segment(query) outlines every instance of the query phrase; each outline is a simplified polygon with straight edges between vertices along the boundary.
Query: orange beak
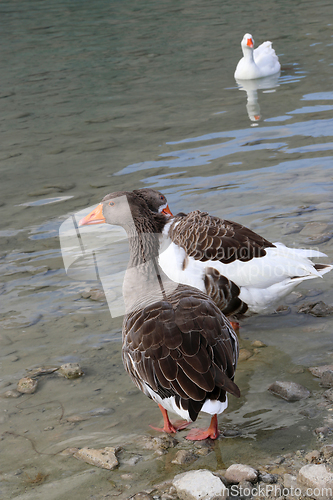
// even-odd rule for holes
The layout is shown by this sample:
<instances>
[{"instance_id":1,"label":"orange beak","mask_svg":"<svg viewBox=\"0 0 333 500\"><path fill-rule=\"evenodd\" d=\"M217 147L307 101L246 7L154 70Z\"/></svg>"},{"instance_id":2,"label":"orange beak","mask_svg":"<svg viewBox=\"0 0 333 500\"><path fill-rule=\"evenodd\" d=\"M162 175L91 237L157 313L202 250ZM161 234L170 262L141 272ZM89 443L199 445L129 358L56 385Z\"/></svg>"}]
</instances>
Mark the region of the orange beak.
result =
<instances>
[{"instance_id":1,"label":"orange beak","mask_svg":"<svg viewBox=\"0 0 333 500\"><path fill-rule=\"evenodd\" d=\"M86 216L79 221L79 226L97 224L105 223L106 222L105 218L103 214L103 205L101 202L95 209Z\"/></svg>"},{"instance_id":2,"label":"orange beak","mask_svg":"<svg viewBox=\"0 0 333 500\"><path fill-rule=\"evenodd\" d=\"M248 38L247 41L247 46L251 47L252 49L254 45L253 44L253 40L250 38Z\"/></svg>"},{"instance_id":3,"label":"orange beak","mask_svg":"<svg viewBox=\"0 0 333 500\"><path fill-rule=\"evenodd\" d=\"M171 216L173 216L172 212L170 210L168 205L160 212L170 217Z\"/></svg>"}]
</instances>

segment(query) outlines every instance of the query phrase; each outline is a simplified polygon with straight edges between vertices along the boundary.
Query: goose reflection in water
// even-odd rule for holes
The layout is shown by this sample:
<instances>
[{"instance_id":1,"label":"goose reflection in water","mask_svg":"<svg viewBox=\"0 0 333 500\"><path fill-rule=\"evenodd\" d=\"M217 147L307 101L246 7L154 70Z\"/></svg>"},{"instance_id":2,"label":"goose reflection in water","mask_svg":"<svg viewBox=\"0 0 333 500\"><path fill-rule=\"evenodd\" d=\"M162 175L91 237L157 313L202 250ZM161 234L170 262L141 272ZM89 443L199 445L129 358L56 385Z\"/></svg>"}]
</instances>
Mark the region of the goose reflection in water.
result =
<instances>
[{"instance_id":1,"label":"goose reflection in water","mask_svg":"<svg viewBox=\"0 0 333 500\"><path fill-rule=\"evenodd\" d=\"M238 86L239 90L246 91L247 95L247 102L246 107L248 115L251 121L255 122L260 120L261 118L260 106L258 100L258 89L273 89L279 86L278 80L280 76L280 72L276 73L267 77L250 80L246 80L236 79Z\"/></svg>"}]
</instances>

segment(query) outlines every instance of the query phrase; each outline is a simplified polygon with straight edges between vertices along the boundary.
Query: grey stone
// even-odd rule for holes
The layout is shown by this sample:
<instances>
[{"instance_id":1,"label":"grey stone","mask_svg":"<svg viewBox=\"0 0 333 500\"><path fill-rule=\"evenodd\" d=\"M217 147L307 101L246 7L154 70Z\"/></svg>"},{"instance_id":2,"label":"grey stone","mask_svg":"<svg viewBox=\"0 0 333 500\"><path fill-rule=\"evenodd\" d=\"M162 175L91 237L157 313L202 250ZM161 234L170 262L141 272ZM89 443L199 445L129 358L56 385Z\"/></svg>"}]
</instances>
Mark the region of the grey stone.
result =
<instances>
[{"instance_id":1,"label":"grey stone","mask_svg":"<svg viewBox=\"0 0 333 500\"><path fill-rule=\"evenodd\" d=\"M333 486L333 474L328 470L324 464L309 464L302 467L299 472L298 477L298 482L310 488L315 489L315 488L320 490L324 493L326 489L330 489L330 495L327 495L328 498L332 498ZM325 498L325 494L323 495L316 496L316 498Z\"/></svg>"},{"instance_id":2,"label":"grey stone","mask_svg":"<svg viewBox=\"0 0 333 500\"><path fill-rule=\"evenodd\" d=\"M321 378L321 383L322 387L328 388L333 386L333 370L327 370L323 372Z\"/></svg>"},{"instance_id":3,"label":"grey stone","mask_svg":"<svg viewBox=\"0 0 333 500\"><path fill-rule=\"evenodd\" d=\"M259 481L261 481L266 484L273 484L277 483L278 477L277 475L271 473L263 472L259 472L259 476L258 477Z\"/></svg>"},{"instance_id":4,"label":"grey stone","mask_svg":"<svg viewBox=\"0 0 333 500\"><path fill-rule=\"evenodd\" d=\"M333 314L333 307L326 304L322 301L317 301L319 302L305 304L301 305L298 310L298 313L309 314L310 314L317 317L324 317Z\"/></svg>"},{"instance_id":5,"label":"grey stone","mask_svg":"<svg viewBox=\"0 0 333 500\"><path fill-rule=\"evenodd\" d=\"M320 451L323 455L325 459L331 458L333 455L333 444L327 444L323 446L322 446L320 450Z\"/></svg>"},{"instance_id":6,"label":"grey stone","mask_svg":"<svg viewBox=\"0 0 333 500\"><path fill-rule=\"evenodd\" d=\"M306 461L311 463L312 462L317 462L319 459L321 454L318 450L314 450L309 452L304 457Z\"/></svg>"},{"instance_id":7,"label":"grey stone","mask_svg":"<svg viewBox=\"0 0 333 500\"><path fill-rule=\"evenodd\" d=\"M324 372L329 370L333 370L333 365L321 365L323 366L311 367L310 366L309 370L312 374L312 375L316 377L321 378Z\"/></svg>"},{"instance_id":8,"label":"grey stone","mask_svg":"<svg viewBox=\"0 0 333 500\"><path fill-rule=\"evenodd\" d=\"M62 365L61 365L58 371L60 374L69 379L77 378L82 376L84 373L78 363L67 363Z\"/></svg>"},{"instance_id":9,"label":"grey stone","mask_svg":"<svg viewBox=\"0 0 333 500\"><path fill-rule=\"evenodd\" d=\"M239 483L243 481L248 481L252 483L257 481L258 477L258 471L252 467L247 465L241 464L233 464L226 470L225 475L225 479L230 483Z\"/></svg>"},{"instance_id":10,"label":"grey stone","mask_svg":"<svg viewBox=\"0 0 333 500\"><path fill-rule=\"evenodd\" d=\"M104 469L111 470L115 469L118 465L116 454L120 449L119 447L115 448L111 447L106 447L102 449L98 449L82 448L72 455L78 459L82 460L87 463Z\"/></svg>"},{"instance_id":11,"label":"grey stone","mask_svg":"<svg viewBox=\"0 0 333 500\"><path fill-rule=\"evenodd\" d=\"M197 456L195 454L188 450L179 450L176 454L175 458L172 461L172 463L181 465L188 464L196 460L197 458Z\"/></svg>"},{"instance_id":12,"label":"grey stone","mask_svg":"<svg viewBox=\"0 0 333 500\"><path fill-rule=\"evenodd\" d=\"M220 479L209 471L204 469L199 470L195 470L174 476L173 484L176 489L178 497L182 500L211 500L215 497L219 496L223 498L227 495L227 489Z\"/></svg>"},{"instance_id":13,"label":"grey stone","mask_svg":"<svg viewBox=\"0 0 333 500\"><path fill-rule=\"evenodd\" d=\"M268 390L273 394L286 400L290 402L308 398L311 394L309 390L303 386L293 382L289 382L277 381L269 386Z\"/></svg>"},{"instance_id":14,"label":"grey stone","mask_svg":"<svg viewBox=\"0 0 333 500\"><path fill-rule=\"evenodd\" d=\"M17 385L17 391L21 393L29 394L33 394L36 391L38 383L36 379L33 379L29 377L25 377L21 379L20 379Z\"/></svg>"}]
</instances>

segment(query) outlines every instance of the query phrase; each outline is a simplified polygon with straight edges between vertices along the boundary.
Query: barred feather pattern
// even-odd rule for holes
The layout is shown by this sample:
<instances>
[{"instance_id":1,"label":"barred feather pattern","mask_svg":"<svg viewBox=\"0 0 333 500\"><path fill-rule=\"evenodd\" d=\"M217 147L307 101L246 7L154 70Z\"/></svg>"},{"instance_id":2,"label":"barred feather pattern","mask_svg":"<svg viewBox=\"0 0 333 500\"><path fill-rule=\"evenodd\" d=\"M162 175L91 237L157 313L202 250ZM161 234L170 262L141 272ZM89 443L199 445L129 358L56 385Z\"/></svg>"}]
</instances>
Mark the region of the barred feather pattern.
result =
<instances>
[{"instance_id":1,"label":"barred feather pattern","mask_svg":"<svg viewBox=\"0 0 333 500\"><path fill-rule=\"evenodd\" d=\"M239 387L233 382L238 358L238 339L228 321L209 297L195 288L184 285L178 285L177 289L163 300L131 312L124 317L123 330L123 361L125 368L138 388L150 398L153 390L161 399L174 397L177 407L187 411L191 420L195 421L206 400L225 402L227 392L239 398L240 394ZM147 384L151 390L147 391Z\"/></svg>"},{"instance_id":2,"label":"barred feather pattern","mask_svg":"<svg viewBox=\"0 0 333 500\"><path fill-rule=\"evenodd\" d=\"M249 261L255 257L262 257L266 255L265 249L271 247L275 247L275 245L246 227L238 223L225 220L213 216L208 213L197 210L186 215L182 214L177 215L173 218L168 230L168 235L174 243L184 249L187 255L203 262L210 260L217 261L227 264L233 262L237 259L243 262Z\"/></svg>"}]
</instances>

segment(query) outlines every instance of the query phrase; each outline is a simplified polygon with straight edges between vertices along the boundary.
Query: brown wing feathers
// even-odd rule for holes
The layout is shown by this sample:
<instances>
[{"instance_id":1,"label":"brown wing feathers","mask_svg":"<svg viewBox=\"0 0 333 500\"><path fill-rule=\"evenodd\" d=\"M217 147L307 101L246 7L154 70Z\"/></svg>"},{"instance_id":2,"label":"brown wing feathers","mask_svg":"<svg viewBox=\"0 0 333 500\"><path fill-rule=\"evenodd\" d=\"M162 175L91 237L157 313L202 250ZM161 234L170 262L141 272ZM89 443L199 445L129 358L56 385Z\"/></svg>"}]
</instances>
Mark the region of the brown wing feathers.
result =
<instances>
[{"instance_id":1,"label":"brown wing feathers","mask_svg":"<svg viewBox=\"0 0 333 500\"><path fill-rule=\"evenodd\" d=\"M171 297L166 301L158 302L139 311L131 313L124 318L123 358L125 367L138 387L148 395L145 383L163 398L174 396L177 405L188 410L192 420L196 419L206 399L216 399L225 402L225 393L229 392L239 397L239 389L233 381L237 357L237 340L221 313L208 297L196 289L179 285Z\"/></svg>"},{"instance_id":2,"label":"brown wing feathers","mask_svg":"<svg viewBox=\"0 0 333 500\"><path fill-rule=\"evenodd\" d=\"M274 247L272 243L240 224L221 219L204 212L194 211L186 215L180 214L175 217L169 229L169 235L174 243L180 246L185 250L187 254L197 260L205 261L210 260L218 260L224 263L230 263L238 259L245 262L250 260L255 257L260 257L266 255L265 248Z\"/></svg>"}]
</instances>

